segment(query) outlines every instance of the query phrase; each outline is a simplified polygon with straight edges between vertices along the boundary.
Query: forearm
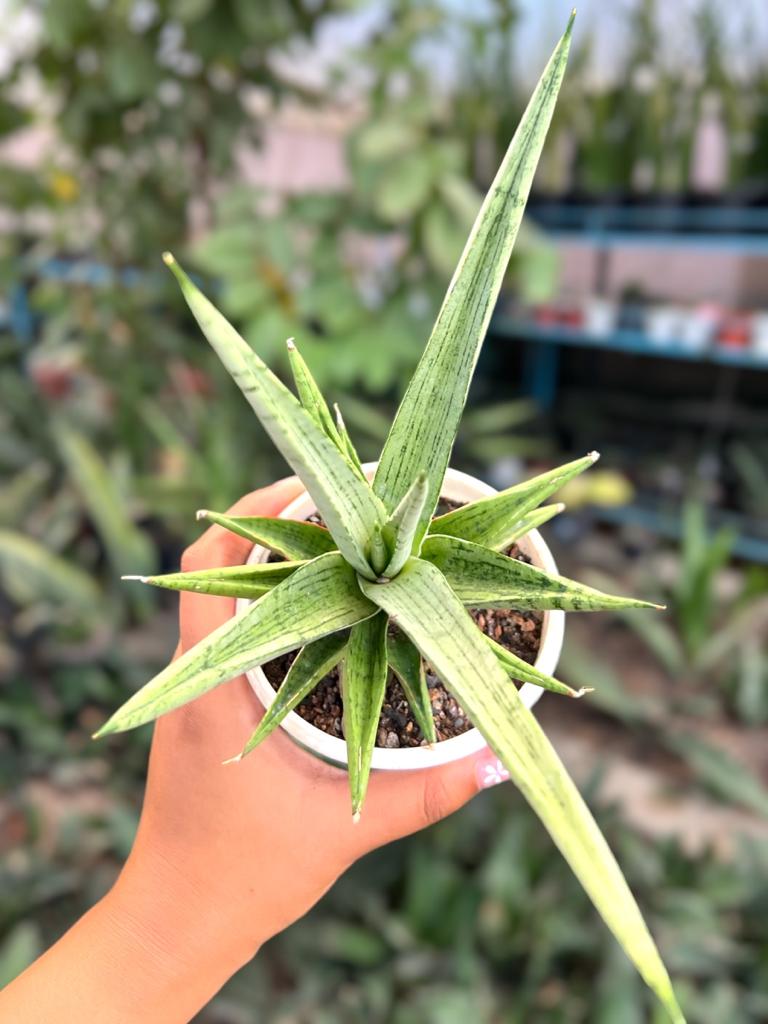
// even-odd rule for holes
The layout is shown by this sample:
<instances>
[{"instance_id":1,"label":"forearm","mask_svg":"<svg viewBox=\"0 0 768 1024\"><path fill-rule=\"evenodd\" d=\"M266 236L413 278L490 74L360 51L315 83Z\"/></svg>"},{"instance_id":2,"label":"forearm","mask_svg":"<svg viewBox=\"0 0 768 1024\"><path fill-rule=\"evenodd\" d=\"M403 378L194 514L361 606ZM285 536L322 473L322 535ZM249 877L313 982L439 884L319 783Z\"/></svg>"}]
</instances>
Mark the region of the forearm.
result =
<instances>
[{"instance_id":1,"label":"forearm","mask_svg":"<svg viewBox=\"0 0 768 1024\"><path fill-rule=\"evenodd\" d=\"M231 976L256 950L232 939L215 914L206 915L195 894L185 890L175 877L171 886L163 876L149 880L128 868L114 888L50 949L0 995L0 1020L23 1024L80 1024L91 1021L107 1024L184 1024L193 1018Z\"/></svg>"}]
</instances>

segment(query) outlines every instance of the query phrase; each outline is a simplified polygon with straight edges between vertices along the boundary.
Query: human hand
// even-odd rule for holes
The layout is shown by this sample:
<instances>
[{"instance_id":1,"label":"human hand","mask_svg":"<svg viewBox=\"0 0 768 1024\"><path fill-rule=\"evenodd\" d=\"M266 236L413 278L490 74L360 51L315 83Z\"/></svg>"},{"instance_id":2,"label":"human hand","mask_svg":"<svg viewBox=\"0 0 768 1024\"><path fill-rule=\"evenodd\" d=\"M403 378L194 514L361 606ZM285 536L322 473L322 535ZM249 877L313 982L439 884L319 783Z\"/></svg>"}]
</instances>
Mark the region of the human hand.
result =
<instances>
[{"instance_id":1,"label":"human hand","mask_svg":"<svg viewBox=\"0 0 768 1024\"><path fill-rule=\"evenodd\" d=\"M95 1016L103 1024L181 1024L190 1020L238 968L250 959L263 942L303 915L353 862L368 851L434 823L460 807L480 789L506 777L491 751L440 767L409 772L372 772L361 820L353 823L346 773L311 756L278 729L241 762L223 764L241 749L264 712L244 676L239 676L159 719L155 726L143 811L134 847L116 884L104 899L0 997L0 1004L21 1024L53 1019L66 1024ZM177 657L235 614L235 600L183 592L180 599L180 639ZM214 525L183 554L183 571L246 563L251 544ZM236 515L277 515L302 489L297 480L288 479L243 498L229 512Z\"/></svg>"},{"instance_id":2,"label":"human hand","mask_svg":"<svg viewBox=\"0 0 768 1024\"><path fill-rule=\"evenodd\" d=\"M351 863L368 851L429 825L462 806L478 789L478 769L490 756L490 752L437 768L401 773L373 771L361 820L353 824L346 773L313 757L295 743L279 729L241 762L222 764L240 750L264 713L244 676L240 676L160 719L155 729L144 810L130 868L163 857L208 901L207 920L215 916L229 933L240 937L244 950L254 951L262 941L305 913ZM234 599L183 592L180 603L180 653L188 650L234 614ZM246 562L251 542L214 525L183 556L182 569L189 571ZM229 511L235 515L275 515L301 491L301 485L292 478L245 497Z\"/></svg>"}]
</instances>

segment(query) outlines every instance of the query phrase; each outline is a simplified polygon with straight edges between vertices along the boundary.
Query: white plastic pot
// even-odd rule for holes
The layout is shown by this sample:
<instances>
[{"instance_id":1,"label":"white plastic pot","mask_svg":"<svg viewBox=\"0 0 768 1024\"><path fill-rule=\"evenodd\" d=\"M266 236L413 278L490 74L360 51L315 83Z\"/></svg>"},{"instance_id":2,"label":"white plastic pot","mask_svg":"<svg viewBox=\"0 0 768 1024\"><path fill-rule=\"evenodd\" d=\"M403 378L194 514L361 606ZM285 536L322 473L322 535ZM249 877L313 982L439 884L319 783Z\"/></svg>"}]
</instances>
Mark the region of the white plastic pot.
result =
<instances>
[{"instance_id":1,"label":"white plastic pot","mask_svg":"<svg viewBox=\"0 0 768 1024\"><path fill-rule=\"evenodd\" d=\"M485 741L477 729L472 728L460 736L429 746L390 749L375 747L372 758L372 768L386 770L408 770L441 765L476 753L485 746ZM346 743L313 726L294 712L289 712L280 725L298 744L324 760L342 767L347 765ZM540 648L535 664L543 673L552 674L558 662L563 642L565 614L555 610L544 612ZM445 499L465 503L496 494L495 489L471 476L448 468L442 494ZM557 568L550 551L538 531L533 530L518 543L536 565L556 575ZM247 679L264 708L269 706L275 698L275 691L261 669L257 667L247 672ZM294 500L280 514L280 518L303 520L317 510L306 491ZM537 686L525 683L520 690L521 698L530 709L544 692ZM249 564L266 560L269 553L264 547L254 546L248 560ZM251 603L246 599L238 599L236 613L241 615ZM376 463L364 465L367 476L372 477Z\"/></svg>"}]
</instances>

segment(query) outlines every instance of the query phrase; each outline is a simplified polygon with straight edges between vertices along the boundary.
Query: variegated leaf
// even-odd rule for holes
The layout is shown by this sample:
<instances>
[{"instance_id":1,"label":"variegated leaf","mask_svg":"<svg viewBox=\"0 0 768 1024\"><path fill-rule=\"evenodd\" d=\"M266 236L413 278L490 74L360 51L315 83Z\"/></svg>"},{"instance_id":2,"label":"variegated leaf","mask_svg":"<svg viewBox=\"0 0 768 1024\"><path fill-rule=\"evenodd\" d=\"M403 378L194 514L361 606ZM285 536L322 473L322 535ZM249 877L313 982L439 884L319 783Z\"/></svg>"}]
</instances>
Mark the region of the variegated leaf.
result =
<instances>
[{"instance_id":1,"label":"variegated leaf","mask_svg":"<svg viewBox=\"0 0 768 1024\"><path fill-rule=\"evenodd\" d=\"M338 404L334 403L334 409L338 433L342 443L342 451L346 453L346 456L349 462L362 478L367 481L359 456L347 430L345 422Z\"/></svg>"},{"instance_id":2,"label":"variegated leaf","mask_svg":"<svg viewBox=\"0 0 768 1024\"><path fill-rule=\"evenodd\" d=\"M521 682L535 685L554 693L577 699L592 690L585 687L575 690L553 677L541 671L486 635L485 639L491 648L499 663L509 676Z\"/></svg>"},{"instance_id":3,"label":"variegated leaf","mask_svg":"<svg viewBox=\"0 0 768 1024\"><path fill-rule=\"evenodd\" d=\"M344 631L326 636L303 647L291 665L277 692L274 700L240 754L232 760L239 760L248 754L272 732L284 719L315 687L323 677L339 664L344 655L348 640L348 633Z\"/></svg>"},{"instance_id":4,"label":"variegated leaf","mask_svg":"<svg viewBox=\"0 0 768 1024\"><path fill-rule=\"evenodd\" d=\"M498 550L508 547L516 537L523 535L519 531L522 519L568 481L593 465L599 456L594 452L586 456L509 488L494 496L478 500L434 519L430 524L430 533L457 537Z\"/></svg>"},{"instance_id":5,"label":"variegated leaf","mask_svg":"<svg viewBox=\"0 0 768 1024\"><path fill-rule=\"evenodd\" d=\"M372 756L385 692L387 675L387 615L381 613L352 627L346 655L342 667L342 690L344 731L348 754L348 768L353 817L359 817L367 788Z\"/></svg>"},{"instance_id":6,"label":"variegated leaf","mask_svg":"<svg viewBox=\"0 0 768 1024\"><path fill-rule=\"evenodd\" d=\"M312 523L281 518L240 516L233 517L201 509L197 514L197 519L203 519L220 526L259 545L269 549L289 560L299 560L312 559L322 554L336 550L336 543L327 529Z\"/></svg>"},{"instance_id":7,"label":"variegated leaf","mask_svg":"<svg viewBox=\"0 0 768 1024\"><path fill-rule=\"evenodd\" d=\"M326 402L306 363L297 348L292 338L287 341L289 361L300 401L305 410L310 414L318 426L327 435L340 451L344 452L343 442L332 418Z\"/></svg>"},{"instance_id":8,"label":"variegated leaf","mask_svg":"<svg viewBox=\"0 0 768 1024\"><path fill-rule=\"evenodd\" d=\"M411 710L423 735L430 744L437 742L436 730L423 662L417 648L405 634L398 631L388 636L387 645L387 656L389 665L401 683Z\"/></svg>"},{"instance_id":9,"label":"variegated leaf","mask_svg":"<svg viewBox=\"0 0 768 1024\"><path fill-rule=\"evenodd\" d=\"M640 600L609 595L561 576L555 576L522 561L458 538L429 535L422 546L422 557L438 567L459 599L468 607L508 607L524 610L596 611L629 608L656 608L660 606Z\"/></svg>"},{"instance_id":10,"label":"variegated leaf","mask_svg":"<svg viewBox=\"0 0 768 1024\"><path fill-rule=\"evenodd\" d=\"M99 736L136 727L192 700L219 684L257 665L368 618L377 610L361 593L355 572L339 553L331 552L304 565L254 604L241 616L234 617L213 631L202 641L168 666L123 705L95 735Z\"/></svg>"},{"instance_id":11,"label":"variegated leaf","mask_svg":"<svg viewBox=\"0 0 768 1024\"><path fill-rule=\"evenodd\" d=\"M212 569L175 573L153 576L123 576L127 580L136 580L166 589L229 597L255 599L272 589L307 562L295 562L258 563L239 566L228 566Z\"/></svg>"},{"instance_id":12,"label":"variegated leaf","mask_svg":"<svg viewBox=\"0 0 768 1024\"><path fill-rule=\"evenodd\" d=\"M504 550L533 530L539 528L564 510L566 505L558 503L535 509L512 522L508 534L499 545L490 545L498 550Z\"/></svg>"},{"instance_id":13,"label":"variegated leaf","mask_svg":"<svg viewBox=\"0 0 768 1024\"><path fill-rule=\"evenodd\" d=\"M382 574L385 577L391 577L397 574L412 554L417 554L414 548L418 528L428 495L429 486L426 474L422 473L418 476L384 526L382 532L384 539L392 553L391 557Z\"/></svg>"},{"instance_id":14,"label":"variegated leaf","mask_svg":"<svg viewBox=\"0 0 768 1024\"><path fill-rule=\"evenodd\" d=\"M416 543L424 535L437 502L476 362L506 270L565 69L570 44L571 22L549 61L525 111L505 157L478 214L424 352L398 410L376 470L374 489L390 512L395 509L420 471L428 474L429 491L416 536Z\"/></svg>"},{"instance_id":15,"label":"variegated leaf","mask_svg":"<svg viewBox=\"0 0 768 1024\"><path fill-rule=\"evenodd\" d=\"M684 1024L667 972L619 867L590 812L540 726L526 706L436 565L413 558L397 577L384 585L361 580L361 589L375 603L379 605L410 638L469 715L471 719L509 771L512 778L548 830L605 921L676 1024Z\"/></svg>"},{"instance_id":16,"label":"variegated leaf","mask_svg":"<svg viewBox=\"0 0 768 1024\"><path fill-rule=\"evenodd\" d=\"M268 368L238 333L190 280L170 254L165 254L164 259L178 280L185 298L203 332L256 413L275 445L303 482L345 559L363 576L373 578L374 574L366 561L366 551L374 525L382 525L385 517L381 504L369 486L352 467L293 395Z\"/></svg>"}]
</instances>

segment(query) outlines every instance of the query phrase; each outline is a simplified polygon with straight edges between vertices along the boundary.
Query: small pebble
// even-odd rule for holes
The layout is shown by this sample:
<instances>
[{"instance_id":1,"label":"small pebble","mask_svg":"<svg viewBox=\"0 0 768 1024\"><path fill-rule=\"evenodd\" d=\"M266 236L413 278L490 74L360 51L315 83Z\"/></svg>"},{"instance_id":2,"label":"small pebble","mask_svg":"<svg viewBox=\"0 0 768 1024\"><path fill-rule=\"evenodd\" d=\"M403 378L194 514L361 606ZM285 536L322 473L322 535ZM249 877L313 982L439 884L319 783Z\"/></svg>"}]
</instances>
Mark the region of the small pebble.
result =
<instances>
[{"instance_id":1,"label":"small pebble","mask_svg":"<svg viewBox=\"0 0 768 1024\"><path fill-rule=\"evenodd\" d=\"M400 745L398 736L395 732L389 731L386 735L384 746L388 748L396 748Z\"/></svg>"}]
</instances>

